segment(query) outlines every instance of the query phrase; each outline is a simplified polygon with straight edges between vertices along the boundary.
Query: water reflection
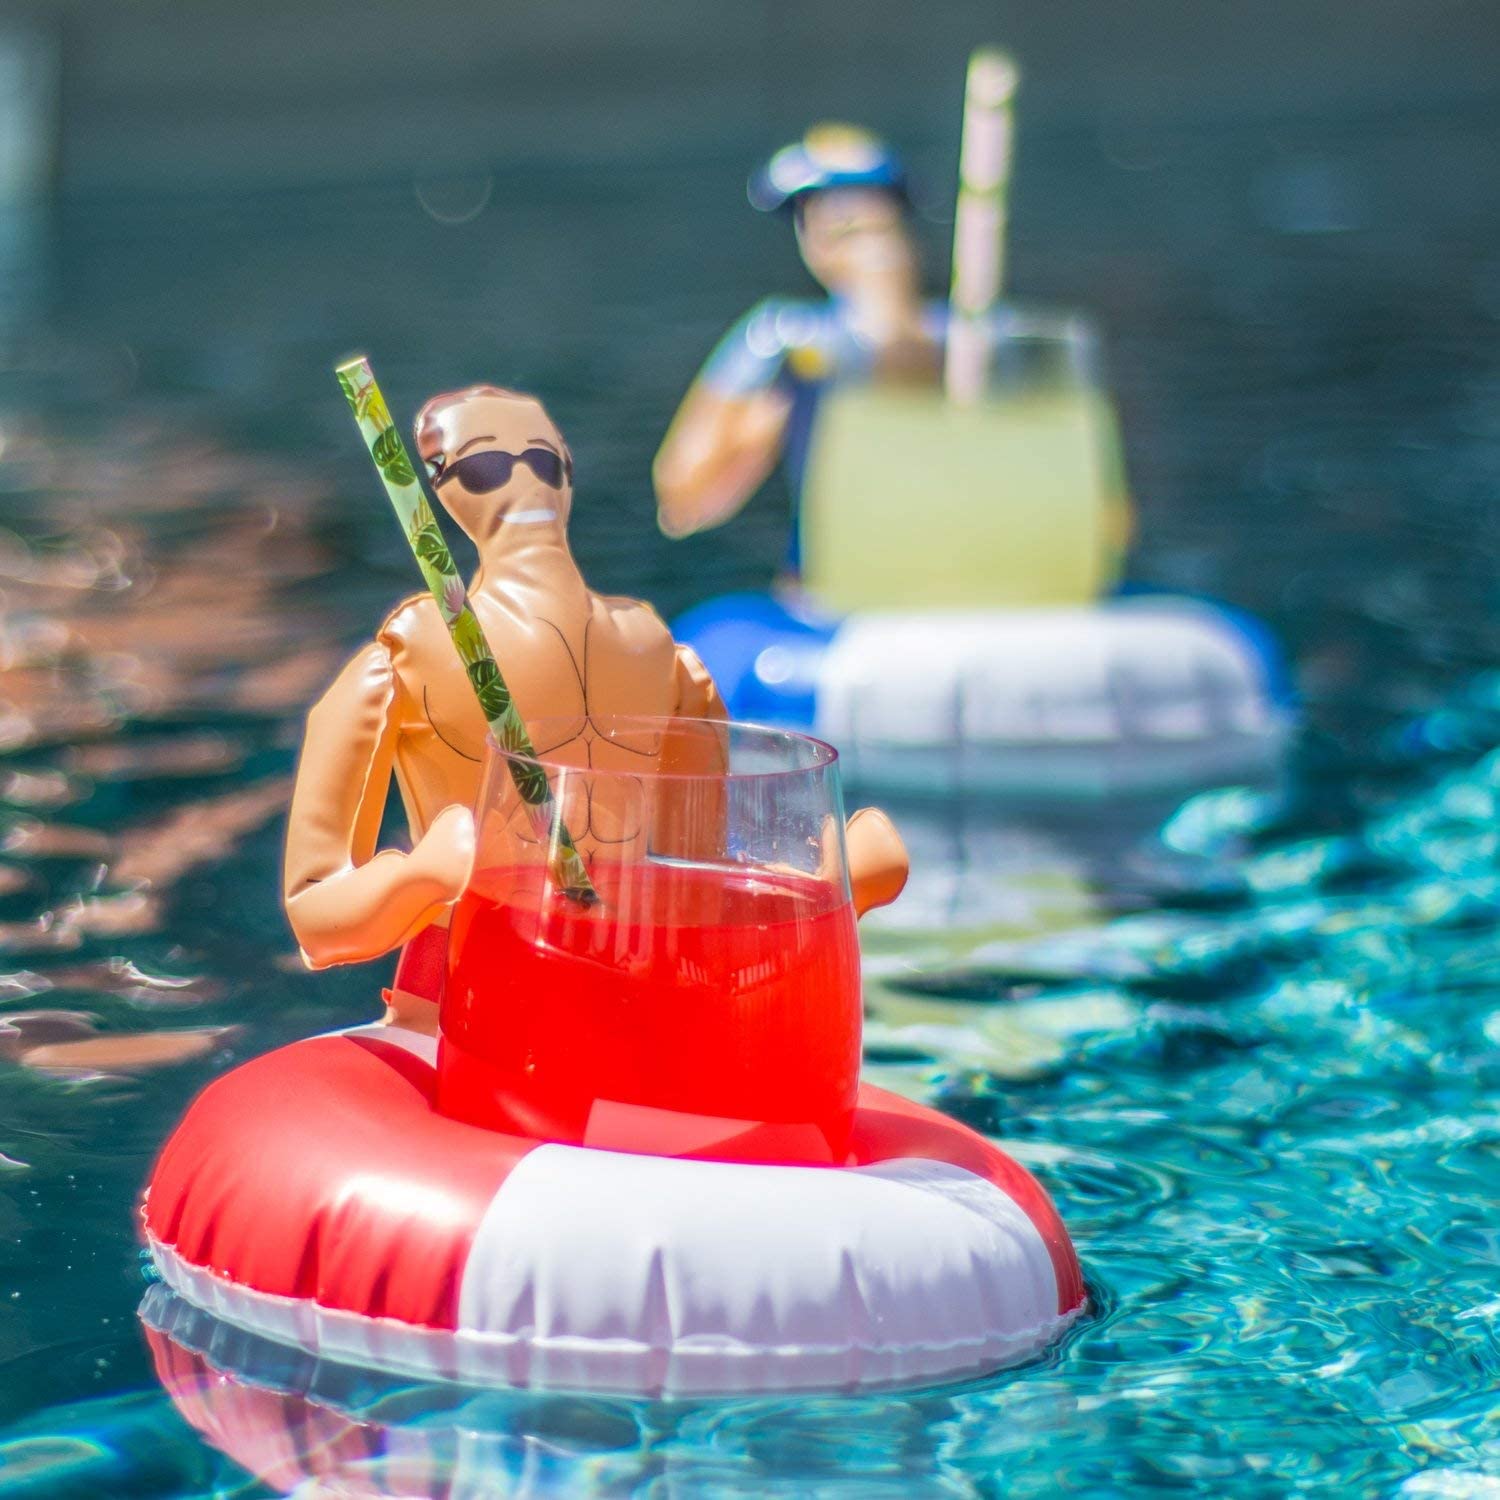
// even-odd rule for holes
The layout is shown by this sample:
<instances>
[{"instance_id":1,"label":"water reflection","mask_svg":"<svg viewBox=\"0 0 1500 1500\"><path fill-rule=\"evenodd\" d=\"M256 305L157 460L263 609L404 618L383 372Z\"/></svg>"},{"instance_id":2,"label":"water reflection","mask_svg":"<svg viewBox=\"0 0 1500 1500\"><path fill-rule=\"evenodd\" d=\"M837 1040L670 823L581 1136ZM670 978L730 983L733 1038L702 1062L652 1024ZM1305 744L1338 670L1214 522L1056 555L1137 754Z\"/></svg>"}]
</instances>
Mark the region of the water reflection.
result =
<instances>
[{"instance_id":1,"label":"water reflection","mask_svg":"<svg viewBox=\"0 0 1500 1500\"><path fill-rule=\"evenodd\" d=\"M966 1494L956 1438L975 1399L995 1400L1004 1383L900 1394L674 1402L597 1398L405 1383L312 1359L213 1319L156 1285L149 1291L140 1314L159 1380L182 1417L209 1442L277 1492L363 1496L823 1494L828 1496Z\"/></svg>"},{"instance_id":2,"label":"water reflection","mask_svg":"<svg viewBox=\"0 0 1500 1500\"><path fill-rule=\"evenodd\" d=\"M177 890L196 870L227 860L245 838L278 817L290 793L277 726L330 671L335 656L314 604L291 593L327 561L311 530L313 491L282 469L233 457L198 440L186 444L146 422L107 431L94 442L56 443L45 427L20 423L0 453L0 480L10 492L17 531L0 532L0 736L11 763L0 786L0 949L30 963L159 933L169 918ZM0 1016L0 1061L75 1081L204 1059L234 1039L236 1028L222 1024L120 1030L127 1017L89 1010L32 1008ZM10 992L36 1001L57 988L121 994L138 1009L164 994L143 974L123 991L109 976L131 968L130 959L109 958L10 981ZM175 1010L206 991L169 990Z\"/></svg>"}]
</instances>

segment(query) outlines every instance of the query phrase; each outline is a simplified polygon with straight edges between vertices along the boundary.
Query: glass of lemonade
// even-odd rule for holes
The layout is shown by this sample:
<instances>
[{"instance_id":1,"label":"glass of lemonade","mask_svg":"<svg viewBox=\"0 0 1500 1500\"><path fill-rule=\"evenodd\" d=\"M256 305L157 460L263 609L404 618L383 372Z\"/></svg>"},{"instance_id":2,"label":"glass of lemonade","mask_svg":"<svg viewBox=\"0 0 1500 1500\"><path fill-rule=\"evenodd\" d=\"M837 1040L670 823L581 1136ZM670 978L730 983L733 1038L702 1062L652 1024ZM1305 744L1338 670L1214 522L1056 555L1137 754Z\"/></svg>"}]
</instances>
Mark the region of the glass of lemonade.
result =
<instances>
[{"instance_id":1,"label":"glass of lemonade","mask_svg":"<svg viewBox=\"0 0 1500 1500\"><path fill-rule=\"evenodd\" d=\"M952 406L939 389L897 384L852 383L831 388L821 396L801 504L804 580L809 593L830 610L1025 606L1089 603L1115 583L1130 525L1116 418L1101 377L1096 335L1087 321L1076 315L1007 308L996 315L987 394L974 406Z\"/></svg>"},{"instance_id":2,"label":"glass of lemonade","mask_svg":"<svg viewBox=\"0 0 1500 1500\"><path fill-rule=\"evenodd\" d=\"M490 745L477 814L479 842L474 878L452 918L441 1023L438 1108L448 1115L541 1140L720 1159L833 1162L844 1153L857 1087L862 1013L857 936L846 867L837 753L813 738L745 725L677 719L581 718L530 725L534 744L558 748L519 758ZM547 777L560 816L586 862L598 900L586 905L555 881L545 833L516 792L516 774Z\"/></svg>"}]
</instances>

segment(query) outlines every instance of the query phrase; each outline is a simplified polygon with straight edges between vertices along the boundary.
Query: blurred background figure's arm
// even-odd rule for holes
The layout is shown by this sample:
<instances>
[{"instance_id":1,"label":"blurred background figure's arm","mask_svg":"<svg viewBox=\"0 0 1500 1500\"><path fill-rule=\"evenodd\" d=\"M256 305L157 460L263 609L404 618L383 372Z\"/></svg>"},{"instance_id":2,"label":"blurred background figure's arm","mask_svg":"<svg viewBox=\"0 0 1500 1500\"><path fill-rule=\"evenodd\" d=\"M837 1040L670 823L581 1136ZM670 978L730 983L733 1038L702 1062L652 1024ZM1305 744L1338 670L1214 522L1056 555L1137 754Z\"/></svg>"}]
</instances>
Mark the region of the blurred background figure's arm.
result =
<instances>
[{"instance_id":1,"label":"blurred background figure's arm","mask_svg":"<svg viewBox=\"0 0 1500 1500\"><path fill-rule=\"evenodd\" d=\"M724 396L700 383L691 388L671 426L653 466L660 529L668 536L681 537L725 522L735 515L766 480L779 458L791 400L778 390L759 391L745 396Z\"/></svg>"},{"instance_id":2,"label":"blurred background figure's arm","mask_svg":"<svg viewBox=\"0 0 1500 1500\"><path fill-rule=\"evenodd\" d=\"M666 536L681 537L723 523L735 515L764 483L781 456L792 399L783 377L787 350L780 330L785 322L778 304L765 302L726 333L689 390L671 424L653 465L659 524Z\"/></svg>"}]
</instances>

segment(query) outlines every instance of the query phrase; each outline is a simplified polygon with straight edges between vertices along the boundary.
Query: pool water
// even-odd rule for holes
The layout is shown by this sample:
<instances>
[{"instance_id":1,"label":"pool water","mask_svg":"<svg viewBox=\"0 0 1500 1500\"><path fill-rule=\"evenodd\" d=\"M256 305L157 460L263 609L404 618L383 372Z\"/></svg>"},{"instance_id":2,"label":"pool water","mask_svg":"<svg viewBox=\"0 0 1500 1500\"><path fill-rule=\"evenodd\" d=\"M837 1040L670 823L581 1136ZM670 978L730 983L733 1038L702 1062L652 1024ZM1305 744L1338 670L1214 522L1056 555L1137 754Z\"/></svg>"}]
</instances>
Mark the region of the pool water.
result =
<instances>
[{"instance_id":1,"label":"pool water","mask_svg":"<svg viewBox=\"0 0 1500 1500\"><path fill-rule=\"evenodd\" d=\"M1456 118L1160 141L1153 176L1069 138L1038 149L1035 195L1017 215L1016 278L1042 299L1090 301L1108 325L1143 533L1131 576L1226 598L1263 614L1293 652L1307 719L1283 783L1119 808L895 808L918 865L909 895L865 925L866 1074L991 1133L1041 1176L1074 1233L1092 1287L1092 1314L1042 1360L990 1378L915 1392L681 1404L423 1388L298 1361L149 1294L147 1320L176 1339L174 1361L247 1371L248 1393L210 1379L198 1430L162 1393L137 1311L147 1287L132 1210L154 1151L195 1090L226 1067L295 1037L372 1017L382 972L302 973L276 899L281 820L305 706L414 577L329 373L351 346L367 348L399 413L435 390L485 377L543 392L577 452L576 550L596 586L647 594L665 611L770 578L780 554L784 499L774 491L729 532L672 545L655 535L645 473L677 393L728 319L796 274L778 226L746 222L727 160L677 171L496 177L463 222L433 218L408 182L225 199L82 200L61 205L34 300L7 326L0 368L0 966L0 1497L259 1494L960 1496L1153 1493L1479 1496L1500 1493L1500 627L1495 607L1500 469L1500 275L1492 200L1386 170L1425 131L1457 162L1485 160L1488 120ZM1283 176L1313 160L1359 212L1335 225L1288 208ZM1399 228L1415 193L1431 237Z\"/></svg>"}]
</instances>

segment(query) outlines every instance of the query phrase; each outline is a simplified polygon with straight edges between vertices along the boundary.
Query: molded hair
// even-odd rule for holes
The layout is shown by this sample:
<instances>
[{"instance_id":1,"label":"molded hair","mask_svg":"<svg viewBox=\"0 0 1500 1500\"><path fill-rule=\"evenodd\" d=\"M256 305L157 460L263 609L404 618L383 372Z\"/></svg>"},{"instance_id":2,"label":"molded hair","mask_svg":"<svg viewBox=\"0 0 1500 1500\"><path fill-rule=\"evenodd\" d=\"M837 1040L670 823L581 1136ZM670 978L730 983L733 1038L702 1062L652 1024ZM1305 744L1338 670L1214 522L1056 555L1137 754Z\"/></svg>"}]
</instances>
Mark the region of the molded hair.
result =
<instances>
[{"instance_id":1,"label":"molded hair","mask_svg":"<svg viewBox=\"0 0 1500 1500\"><path fill-rule=\"evenodd\" d=\"M442 454L442 439L438 419L441 414L454 407L476 398L494 398L530 402L538 406L559 437L566 479L571 485L573 473L572 455L566 441L540 399L531 393L490 384L478 384L456 391L442 393L428 400L418 412L414 424L414 435L419 457L430 464Z\"/></svg>"}]
</instances>

